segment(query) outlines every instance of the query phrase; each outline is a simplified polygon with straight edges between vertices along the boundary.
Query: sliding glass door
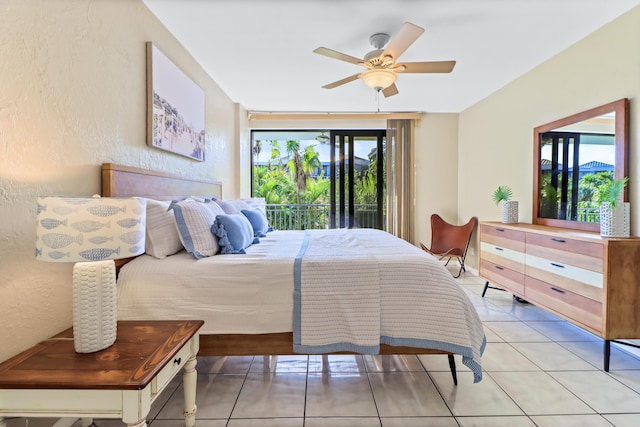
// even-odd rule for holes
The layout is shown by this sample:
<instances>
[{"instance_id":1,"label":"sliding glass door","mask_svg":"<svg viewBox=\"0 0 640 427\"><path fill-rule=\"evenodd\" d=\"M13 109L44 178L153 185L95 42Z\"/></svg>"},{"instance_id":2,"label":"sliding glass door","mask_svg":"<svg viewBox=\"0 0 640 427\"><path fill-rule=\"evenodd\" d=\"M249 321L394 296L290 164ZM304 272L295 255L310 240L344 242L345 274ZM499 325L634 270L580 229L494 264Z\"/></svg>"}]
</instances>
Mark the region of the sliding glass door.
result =
<instances>
[{"instance_id":1,"label":"sliding glass door","mask_svg":"<svg viewBox=\"0 0 640 427\"><path fill-rule=\"evenodd\" d=\"M386 132L382 130L332 130L330 134L330 228L371 228L384 229L385 221L384 210L385 206L384 199L384 158L386 138Z\"/></svg>"}]
</instances>

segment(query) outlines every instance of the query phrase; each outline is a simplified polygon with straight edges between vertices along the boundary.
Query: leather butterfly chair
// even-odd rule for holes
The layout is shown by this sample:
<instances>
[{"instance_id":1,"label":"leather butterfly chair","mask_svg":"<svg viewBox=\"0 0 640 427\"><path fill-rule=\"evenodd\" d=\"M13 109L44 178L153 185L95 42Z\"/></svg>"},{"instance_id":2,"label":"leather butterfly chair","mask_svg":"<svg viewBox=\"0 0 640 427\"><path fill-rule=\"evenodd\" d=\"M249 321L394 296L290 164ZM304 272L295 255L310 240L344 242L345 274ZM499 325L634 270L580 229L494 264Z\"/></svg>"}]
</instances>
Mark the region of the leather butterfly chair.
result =
<instances>
[{"instance_id":1,"label":"leather butterfly chair","mask_svg":"<svg viewBox=\"0 0 640 427\"><path fill-rule=\"evenodd\" d=\"M454 277L457 278L465 271L465 260L472 233L478 221L477 217L472 217L467 224L458 226L450 224L436 214L431 215L431 228L432 232L431 239L431 248L426 247L421 241L420 245L423 250L435 256L441 260L448 257L445 267L449 263L452 258L456 258L460 265L460 269Z\"/></svg>"}]
</instances>

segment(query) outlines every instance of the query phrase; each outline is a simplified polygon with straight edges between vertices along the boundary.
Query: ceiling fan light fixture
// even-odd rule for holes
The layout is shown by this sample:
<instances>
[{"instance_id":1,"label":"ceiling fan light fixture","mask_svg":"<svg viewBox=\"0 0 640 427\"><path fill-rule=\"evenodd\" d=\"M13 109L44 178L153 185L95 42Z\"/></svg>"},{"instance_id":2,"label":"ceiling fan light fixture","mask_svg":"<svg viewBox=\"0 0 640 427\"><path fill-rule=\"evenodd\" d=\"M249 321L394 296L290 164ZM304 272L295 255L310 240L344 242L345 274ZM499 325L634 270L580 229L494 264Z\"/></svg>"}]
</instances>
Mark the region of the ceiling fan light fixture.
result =
<instances>
[{"instance_id":1,"label":"ceiling fan light fixture","mask_svg":"<svg viewBox=\"0 0 640 427\"><path fill-rule=\"evenodd\" d=\"M370 87L377 90L381 90L385 89L395 83L397 77L396 73L388 69L372 69L364 72L361 77L365 84Z\"/></svg>"}]
</instances>

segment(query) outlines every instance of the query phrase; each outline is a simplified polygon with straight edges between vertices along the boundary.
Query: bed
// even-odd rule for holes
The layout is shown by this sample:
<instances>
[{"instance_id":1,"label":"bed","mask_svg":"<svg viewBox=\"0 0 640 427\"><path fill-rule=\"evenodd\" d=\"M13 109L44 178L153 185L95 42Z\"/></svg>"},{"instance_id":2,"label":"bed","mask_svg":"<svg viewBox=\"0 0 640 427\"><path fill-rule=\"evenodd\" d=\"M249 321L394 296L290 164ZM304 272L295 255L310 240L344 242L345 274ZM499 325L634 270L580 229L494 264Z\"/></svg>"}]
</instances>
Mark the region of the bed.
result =
<instances>
[{"instance_id":1,"label":"bed","mask_svg":"<svg viewBox=\"0 0 640 427\"><path fill-rule=\"evenodd\" d=\"M160 259L147 255L124 261L119 267L118 286L118 316L120 320L153 319L201 319L205 321L200 338L200 355L220 356L349 353L372 354L447 354L455 383L457 383L453 354L462 354L463 362L474 372L474 383L482 379L481 358L486 342L481 322L472 304L445 268L432 257L410 244L379 230L355 229L351 230L276 231L269 233L242 255L218 255L196 259L185 251ZM221 182L182 177L166 173L105 163L102 167L103 196L114 197L134 196L157 200L175 200L186 196L221 197Z\"/></svg>"}]
</instances>

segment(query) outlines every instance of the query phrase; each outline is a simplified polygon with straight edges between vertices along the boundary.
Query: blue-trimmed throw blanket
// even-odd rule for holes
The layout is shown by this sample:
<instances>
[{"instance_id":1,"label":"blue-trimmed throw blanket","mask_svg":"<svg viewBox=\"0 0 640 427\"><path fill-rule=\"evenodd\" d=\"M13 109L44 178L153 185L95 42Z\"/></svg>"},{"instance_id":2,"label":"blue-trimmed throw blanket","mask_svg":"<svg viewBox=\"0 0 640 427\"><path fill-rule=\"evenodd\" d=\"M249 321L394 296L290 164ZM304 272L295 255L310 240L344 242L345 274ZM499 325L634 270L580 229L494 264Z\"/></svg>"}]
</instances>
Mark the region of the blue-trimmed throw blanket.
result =
<instances>
[{"instance_id":1,"label":"blue-trimmed throw blanket","mask_svg":"<svg viewBox=\"0 0 640 427\"><path fill-rule=\"evenodd\" d=\"M379 230L365 229L346 230L314 230L306 232L303 243L294 263L294 310L293 323L294 351L304 354L321 354L340 351L349 351L364 354L378 354L380 344L440 350L462 355L464 364L474 372L474 383L482 380L481 358L486 342L482 324L472 303L447 270L435 258L405 241Z\"/></svg>"}]
</instances>

